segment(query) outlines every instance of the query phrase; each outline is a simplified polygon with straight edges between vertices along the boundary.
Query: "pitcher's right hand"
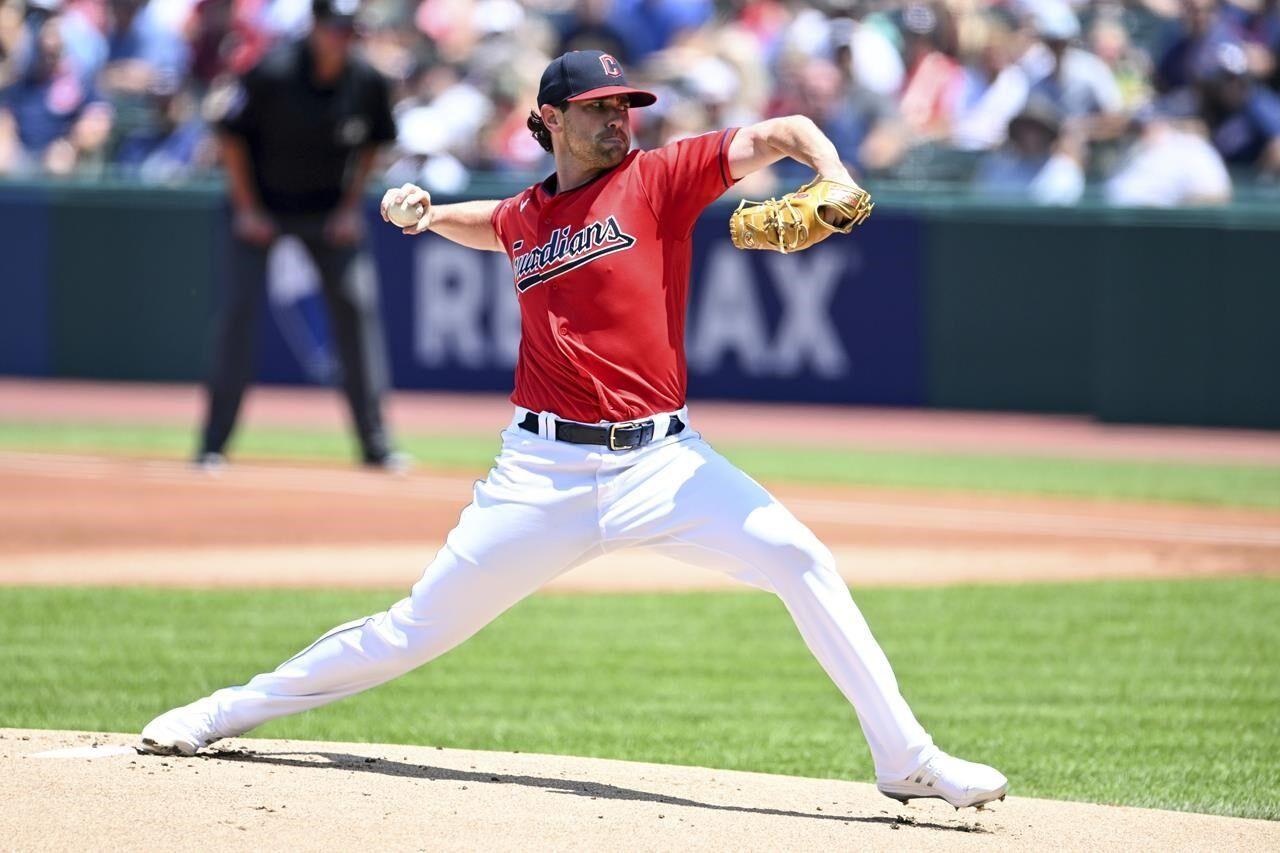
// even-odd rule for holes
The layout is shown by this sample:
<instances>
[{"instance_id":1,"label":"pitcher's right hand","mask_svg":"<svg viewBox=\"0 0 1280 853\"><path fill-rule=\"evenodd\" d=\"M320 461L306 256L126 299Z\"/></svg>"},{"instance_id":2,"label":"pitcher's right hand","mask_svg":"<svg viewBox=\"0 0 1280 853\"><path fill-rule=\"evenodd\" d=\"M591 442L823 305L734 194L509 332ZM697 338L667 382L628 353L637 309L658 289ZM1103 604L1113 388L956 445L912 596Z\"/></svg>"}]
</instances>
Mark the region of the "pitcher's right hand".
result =
<instances>
[{"instance_id":1,"label":"pitcher's right hand","mask_svg":"<svg viewBox=\"0 0 1280 853\"><path fill-rule=\"evenodd\" d=\"M400 187L388 189L381 200L380 213L384 220L402 228L402 233L409 235L420 234L428 229L431 218L431 200L429 192L411 183L407 183ZM423 211L416 221L406 224L406 213L412 218L409 212L418 205L422 205ZM398 215L393 218L393 209Z\"/></svg>"}]
</instances>

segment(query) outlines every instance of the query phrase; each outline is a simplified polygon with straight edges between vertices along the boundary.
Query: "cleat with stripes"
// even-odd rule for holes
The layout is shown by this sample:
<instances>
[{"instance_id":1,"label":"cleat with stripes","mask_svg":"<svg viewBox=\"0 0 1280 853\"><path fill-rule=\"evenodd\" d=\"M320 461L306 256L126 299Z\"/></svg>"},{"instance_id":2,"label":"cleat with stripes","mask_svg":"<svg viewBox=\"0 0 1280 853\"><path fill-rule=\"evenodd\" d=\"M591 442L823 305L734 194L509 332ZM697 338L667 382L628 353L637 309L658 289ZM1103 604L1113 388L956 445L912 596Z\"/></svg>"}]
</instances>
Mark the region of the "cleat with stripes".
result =
<instances>
[{"instance_id":1,"label":"cleat with stripes","mask_svg":"<svg viewBox=\"0 0 1280 853\"><path fill-rule=\"evenodd\" d=\"M877 782L877 788L882 794L903 803L919 798L936 798L941 799L957 808L978 807L995 800L1002 800L1007 795L1007 778L992 767L967 761L939 752L903 779Z\"/></svg>"}]
</instances>

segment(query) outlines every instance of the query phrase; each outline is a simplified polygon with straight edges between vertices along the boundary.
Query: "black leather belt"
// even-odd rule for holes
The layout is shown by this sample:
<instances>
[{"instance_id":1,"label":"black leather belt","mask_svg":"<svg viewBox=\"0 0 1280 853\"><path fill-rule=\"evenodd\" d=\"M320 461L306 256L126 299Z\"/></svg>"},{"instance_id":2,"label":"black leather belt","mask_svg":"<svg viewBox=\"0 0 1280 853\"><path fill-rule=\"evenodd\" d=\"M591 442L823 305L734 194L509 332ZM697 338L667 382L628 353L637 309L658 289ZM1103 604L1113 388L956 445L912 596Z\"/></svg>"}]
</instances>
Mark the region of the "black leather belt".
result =
<instances>
[{"instance_id":1,"label":"black leather belt","mask_svg":"<svg viewBox=\"0 0 1280 853\"><path fill-rule=\"evenodd\" d=\"M603 446L615 451L633 449L645 446L654 440L655 421L647 420L601 425L589 425L557 420L555 424L555 440L572 443ZM539 416L531 411L519 424L520 428L535 434L539 434ZM681 433L687 427L677 416L671 416L664 438Z\"/></svg>"}]
</instances>

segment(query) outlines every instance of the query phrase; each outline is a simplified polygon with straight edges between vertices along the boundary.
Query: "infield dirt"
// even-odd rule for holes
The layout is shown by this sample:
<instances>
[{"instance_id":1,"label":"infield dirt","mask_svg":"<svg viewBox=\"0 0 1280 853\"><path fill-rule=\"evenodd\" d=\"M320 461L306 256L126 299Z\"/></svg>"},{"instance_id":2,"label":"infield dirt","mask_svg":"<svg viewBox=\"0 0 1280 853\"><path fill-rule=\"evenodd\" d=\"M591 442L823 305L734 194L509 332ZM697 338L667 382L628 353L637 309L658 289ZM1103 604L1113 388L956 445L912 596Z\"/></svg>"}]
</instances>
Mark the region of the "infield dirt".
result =
<instances>
[{"instance_id":1,"label":"infield dirt","mask_svg":"<svg viewBox=\"0 0 1280 853\"><path fill-rule=\"evenodd\" d=\"M92 584L209 587L408 587L418 578L471 496L471 478L418 474L396 477L333 466L237 464L215 478L177 462L119 457L0 453L0 573L0 584ZM843 576L853 586L1197 576L1280 572L1280 511L1093 502L1077 500L790 485L774 489L780 498L832 548ZM734 588L737 584L725 576L634 550L601 557L549 583L548 591L628 592Z\"/></svg>"},{"instance_id":2,"label":"infield dirt","mask_svg":"<svg viewBox=\"0 0 1280 853\"><path fill-rule=\"evenodd\" d=\"M1264 821L1012 797L983 810L956 811L936 799L901 805L881 796L870 784L584 758L387 745L237 739L218 743L209 755L187 759L133 754L134 735L0 729L0 834L6 849L239 850L283 849L496 850L554 849L577 850L841 849L1000 850L1192 849L1275 850L1280 844L1280 824Z\"/></svg>"}]
</instances>

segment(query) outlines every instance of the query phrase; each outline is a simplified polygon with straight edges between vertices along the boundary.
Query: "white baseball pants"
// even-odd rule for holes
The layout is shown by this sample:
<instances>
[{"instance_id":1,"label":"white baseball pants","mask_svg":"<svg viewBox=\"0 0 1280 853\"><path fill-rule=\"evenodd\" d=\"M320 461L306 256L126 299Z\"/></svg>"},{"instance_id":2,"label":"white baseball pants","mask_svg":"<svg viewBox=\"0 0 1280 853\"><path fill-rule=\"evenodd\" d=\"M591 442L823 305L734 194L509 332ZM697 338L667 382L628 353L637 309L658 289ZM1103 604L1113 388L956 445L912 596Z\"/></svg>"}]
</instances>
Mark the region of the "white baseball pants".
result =
<instances>
[{"instance_id":1,"label":"white baseball pants","mask_svg":"<svg viewBox=\"0 0 1280 853\"><path fill-rule=\"evenodd\" d=\"M718 454L691 429L635 450L621 452L549 440L516 427L526 412L519 409L503 437L502 450L487 478L475 484L473 500L411 593L384 612L339 626L272 671L255 677L245 685L216 691L218 729L225 734L245 732L274 718L321 706L400 676L455 647L543 584L588 560L625 548L647 548L686 562L716 569L781 597L812 653L856 710L881 781L904 778L937 750L901 695L891 668L836 570L831 552L765 489ZM666 432L666 416L660 416L655 435ZM553 421L545 415L540 419L544 436Z\"/></svg>"}]
</instances>

